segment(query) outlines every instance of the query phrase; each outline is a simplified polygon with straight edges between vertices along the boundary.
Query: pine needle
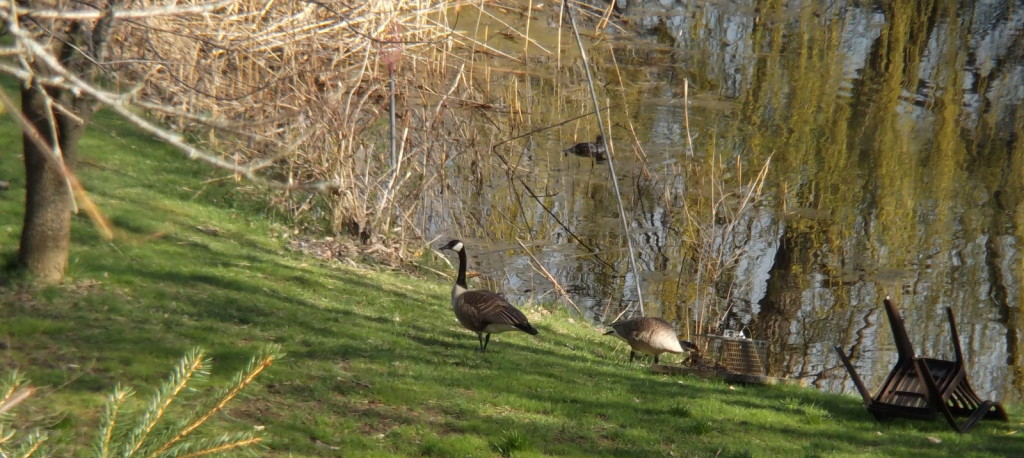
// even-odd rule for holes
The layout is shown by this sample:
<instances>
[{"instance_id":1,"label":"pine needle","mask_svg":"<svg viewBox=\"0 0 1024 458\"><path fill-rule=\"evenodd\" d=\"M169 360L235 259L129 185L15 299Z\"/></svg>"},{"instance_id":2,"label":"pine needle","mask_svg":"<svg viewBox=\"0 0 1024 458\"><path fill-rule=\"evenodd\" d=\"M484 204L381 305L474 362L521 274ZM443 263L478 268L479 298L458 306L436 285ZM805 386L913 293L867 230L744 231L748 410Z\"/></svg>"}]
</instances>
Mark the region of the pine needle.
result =
<instances>
[{"instance_id":1,"label":"pine needle","mask_svg":"<svg viewBox=\"0 0 1024 458\"><path fill-rule=\"evenodd\" d=\"M181 456L182 458L203 456L221 453L255 445L262 441L262 438L258 437L249 437L244 439L227 441L218 445L182 455L175 454L175 456Z\"/></svg>"}]
</instances>

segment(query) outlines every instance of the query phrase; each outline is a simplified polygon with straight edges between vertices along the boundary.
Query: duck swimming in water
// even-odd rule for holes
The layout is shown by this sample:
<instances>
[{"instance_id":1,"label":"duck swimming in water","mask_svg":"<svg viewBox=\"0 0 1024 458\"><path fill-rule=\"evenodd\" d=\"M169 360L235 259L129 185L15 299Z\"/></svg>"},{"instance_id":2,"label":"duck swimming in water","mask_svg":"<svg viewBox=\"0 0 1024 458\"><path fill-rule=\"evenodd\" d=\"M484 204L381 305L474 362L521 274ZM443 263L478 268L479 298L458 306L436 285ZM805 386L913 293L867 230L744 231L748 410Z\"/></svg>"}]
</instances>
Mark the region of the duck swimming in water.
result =
<instances>
[{"instance_id":1,"label":"duck swimming in water","mask_svg":"<svg viewBox=\"0 0 1024 458\"><path fill-rule=\"evenodd\" d=\"M603 136L599 134L596 138L594 142L587 142L579 143L570 148L563 150L565 154L571 153L577 156L592 158L598 163L604 163L607 159L606 154L607 152L604 141Z\"/></svg>"}]
</instances>

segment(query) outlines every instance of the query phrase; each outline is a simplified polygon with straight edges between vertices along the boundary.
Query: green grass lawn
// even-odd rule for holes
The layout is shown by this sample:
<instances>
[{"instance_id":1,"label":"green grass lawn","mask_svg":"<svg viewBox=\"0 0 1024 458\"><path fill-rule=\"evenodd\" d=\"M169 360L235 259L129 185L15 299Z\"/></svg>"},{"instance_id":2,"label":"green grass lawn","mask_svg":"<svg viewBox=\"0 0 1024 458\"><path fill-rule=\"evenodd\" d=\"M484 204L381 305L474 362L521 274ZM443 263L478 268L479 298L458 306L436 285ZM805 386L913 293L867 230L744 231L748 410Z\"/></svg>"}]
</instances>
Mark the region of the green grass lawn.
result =
<instances>
[{"instance_id":1,"label":"green grass lawn","mask_svg":"<svg viewBox=\"0 0 1024 458\"><path fill-rule=\"evenodd\" d=\"M0 371L22 370L40 390L17 410L19 420L56 430L73 454L84 456L104 398L120 382L146 393L159 383L188 349L201 345L214 357L212 382L225 381L266 343L278 343L286 354L218 420L218 428L237 429L252 424L265 427L264 456L551 456L1024 456L1020 406L1012 406L1010 423L986 421L965 436L954 433L941 420L876 422L855 397L825 394L809 388L738 386L696 378L654 375L644 365L627 363L629 348L563 311L538 308L525 310L541 334L508 333L492 338L488 354L475 353L476 336L460 327L448 307L450 280L313 260L285 248L290 228L234 182L141 135L119 120L101 114L83 144L79 178L117 228L117 239L106 243L86 217L76 215L68 283L36 290L15 279L0 287ZM25 182L19 153L20 136L7 118L0 122L0 144L9 145L0 164L0 178L12 181L12 190L0 192L0 255L8 262L16 257ZM447 271L428 251L421 261Z\"/></svg>"}]
</instances>

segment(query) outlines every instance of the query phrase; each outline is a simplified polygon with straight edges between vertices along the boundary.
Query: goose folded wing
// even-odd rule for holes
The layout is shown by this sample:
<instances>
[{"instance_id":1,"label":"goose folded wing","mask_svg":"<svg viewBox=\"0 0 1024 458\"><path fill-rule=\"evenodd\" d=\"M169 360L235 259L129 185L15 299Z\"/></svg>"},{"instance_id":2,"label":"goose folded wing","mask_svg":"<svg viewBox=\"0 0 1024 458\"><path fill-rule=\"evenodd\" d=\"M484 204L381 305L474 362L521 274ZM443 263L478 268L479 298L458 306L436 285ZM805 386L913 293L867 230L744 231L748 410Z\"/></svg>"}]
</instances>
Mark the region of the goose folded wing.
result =
<instances>
[{"instance_id":1,"label":"goose folded wing","mask_svg":"<svg viewBox=\"0 0 1024 458\"><path fill-rule=\"evenodd\" d=\"M537 334L537 330L531 325L523 312L513 306L498 294L487 291L480 290L466 292L462 298L466 305L475 310L481 322L485 325L506 325L517 328L531 334Z\"/></svg>"}]
</instances>

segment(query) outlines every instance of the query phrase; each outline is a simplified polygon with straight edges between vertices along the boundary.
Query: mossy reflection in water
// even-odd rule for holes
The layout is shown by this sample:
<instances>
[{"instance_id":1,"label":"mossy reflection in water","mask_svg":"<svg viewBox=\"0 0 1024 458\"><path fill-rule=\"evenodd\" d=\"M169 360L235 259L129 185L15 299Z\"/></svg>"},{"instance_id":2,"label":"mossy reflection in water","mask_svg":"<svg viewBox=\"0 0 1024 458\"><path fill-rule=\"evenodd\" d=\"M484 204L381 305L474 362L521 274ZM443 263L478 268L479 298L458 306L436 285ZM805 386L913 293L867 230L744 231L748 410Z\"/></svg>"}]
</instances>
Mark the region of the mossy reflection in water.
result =
<instances>
[{"instance_id":1,"label":"mossy reflection in water","mask_svg":"<svg viewBox=\"0 0 1024 458\"><path fill-rule=\"evenodd\" d=\"M1009 45L1020 40L1023 13L1004 3L960 7L943 2L891 3L878 10L858 4L763 5L756 11L719 3L663 7L652 1L643 10L634 2L620 23L639 36L613 29L590 29L591 54L610 121L611 140L639 255L648 313L676 320L691 334L701 308L712 302L718 315L774 341L774 372L807 377L823 388L842 390L846 379L827 350L832 343L883 350L860 358L868 378L881 377L891 363L886 323L877 313L881 297L890 293L899 301L923 351L942 357L949 349L941 308L952 305L963 323L966 349L983 395L1015 398L1024 378L1007 362L1021 360L1021 279L1024 263L1018 252L1023 222L1021 145L1022 59ZM521 110L507 131L490 133L492 145L528 132L532 133L494 149L516 168L489 157L477 170L476 207L464 209L481 216L480 225L461 228L505 245L516 237L536 241L541 261L597 319L609 319L630 305L632 284L606 169L581 158L561 156L560 149L597 135L592 116L544 130L591 110L568 31L551 27L530 36L551 53L542 64L534 51L521 75L501 74ZM549 289L522 253L503 251L502 275L512 287L505 290L515 300L539 297ZM736 210L735 200L770 156L772 163L758 204L738 218L730 235L712 211ZM731 240L736 258L727 267L711 273L696 249L702 240ZM686 157L682 99L683 77L691 82L689 116L696 157ZM483 255L478 265L484 272L497 273L497 258ZM535 28L546 12L533 9Z\"/></svg>"}]
</instances>

